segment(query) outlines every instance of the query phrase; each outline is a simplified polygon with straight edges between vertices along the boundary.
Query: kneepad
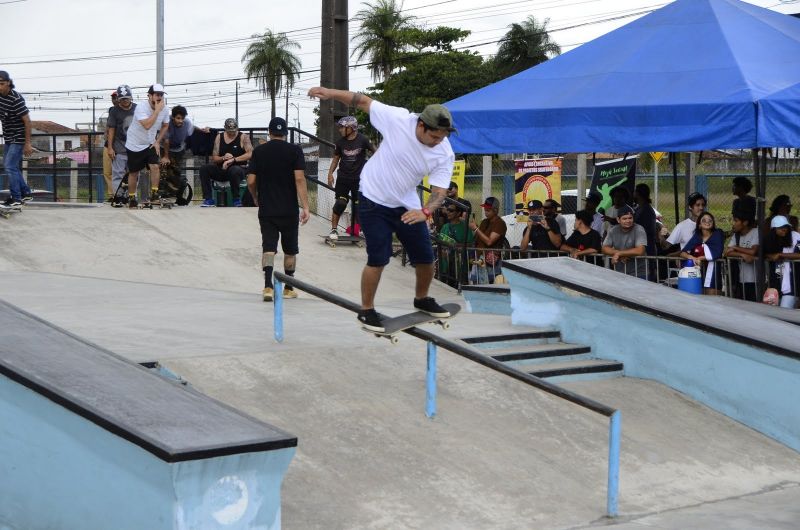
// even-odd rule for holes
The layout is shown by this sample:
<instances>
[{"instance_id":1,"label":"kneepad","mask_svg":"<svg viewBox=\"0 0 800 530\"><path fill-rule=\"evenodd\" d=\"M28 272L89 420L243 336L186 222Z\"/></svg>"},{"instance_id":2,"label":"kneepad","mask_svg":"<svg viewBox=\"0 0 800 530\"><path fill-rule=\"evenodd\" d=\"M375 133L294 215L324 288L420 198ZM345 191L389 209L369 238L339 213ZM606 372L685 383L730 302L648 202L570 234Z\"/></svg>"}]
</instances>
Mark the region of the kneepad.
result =
<instances>
[{"instance_id":1,"label":"kneepad","mask_svg":"<svg viewBox=\"0 0 800 530\"><path fill-rule=\"evenodd\" d=\"M333 206L333 213L337 215L341 215L346 209L348 203L348 199L344 197L338 197L335 202Z\"/></svg>"}]
</instances>

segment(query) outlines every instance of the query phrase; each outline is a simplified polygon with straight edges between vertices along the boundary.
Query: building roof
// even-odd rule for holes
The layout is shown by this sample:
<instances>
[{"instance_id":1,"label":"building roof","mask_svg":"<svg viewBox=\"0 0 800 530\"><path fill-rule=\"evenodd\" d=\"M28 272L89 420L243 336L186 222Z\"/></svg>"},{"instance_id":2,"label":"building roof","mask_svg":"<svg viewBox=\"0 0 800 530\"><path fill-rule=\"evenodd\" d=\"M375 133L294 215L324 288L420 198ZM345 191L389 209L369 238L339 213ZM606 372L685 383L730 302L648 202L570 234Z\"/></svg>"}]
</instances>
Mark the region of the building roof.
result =
<instances>
[{"instance_id":1,"label":"building roof","mask_svg":"<svg viewBox=\"0 0 800 530\"><path fill-rule=\"evenodd\" d=\"M52 134L61 133L74 133L79 131L51 121L33 121L32 119L31 124L32 131Z\"/></svg>"}]
</instances>

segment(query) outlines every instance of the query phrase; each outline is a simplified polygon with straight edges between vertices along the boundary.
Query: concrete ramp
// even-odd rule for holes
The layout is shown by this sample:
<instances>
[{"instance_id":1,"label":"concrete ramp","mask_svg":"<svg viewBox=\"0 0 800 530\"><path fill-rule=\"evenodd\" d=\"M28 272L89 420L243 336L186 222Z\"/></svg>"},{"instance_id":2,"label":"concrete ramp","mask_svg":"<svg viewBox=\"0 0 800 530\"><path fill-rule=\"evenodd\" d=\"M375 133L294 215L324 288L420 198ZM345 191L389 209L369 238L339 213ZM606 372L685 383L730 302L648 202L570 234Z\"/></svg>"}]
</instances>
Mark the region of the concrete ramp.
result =
<instances>
[{"instance_id":1,"label":"concrete ramp","mask_svg":"<svg viewBox=\"0 0 800 530\"><path fill-rule=\"evenodd\" d=\"M425 342L405 335L397 347L360 331L351 313L302 293L297 300L285 300L285 340L280 345L273 340L272 305L260 302L259 235L254 211L228 209L127 212L100 208L87 212L28 210L0 232L0 242L18 250L0 260L0 297L136 362L157 360L203 392L261 420L280 426L298 436L298 449L283 486L283 525L288 529L329 528L543 529L605 526L607 419L440 349L438 411L435 420L425 418ZM619 522L634 525L656 520L655 528L735 528L761 499L770 499L773 516L759 519L758 528L780 528L800 504L800 459L794 451L658 383L629 378L571 384L565 387L623 411ZM299 276L351 299L358 297L358 275L364 260L363 248L327 248L316 235L323 233L327 223L315 220L302 230ZM392 315L409 309L414 270L394 262L387 269L379 296L380 309ZM447 332L429 328L452 338L519 331L506 316L461 313ZM438 285L434 295L448 301L460 300L453 291ZM154 241L175 245L163 259L150 243ZM664 520L673 517L690 523L670 527ZM119 250L127 232L135 243ZM734 507L720 515L721 505Z\"/></svg>"}]
</instances>

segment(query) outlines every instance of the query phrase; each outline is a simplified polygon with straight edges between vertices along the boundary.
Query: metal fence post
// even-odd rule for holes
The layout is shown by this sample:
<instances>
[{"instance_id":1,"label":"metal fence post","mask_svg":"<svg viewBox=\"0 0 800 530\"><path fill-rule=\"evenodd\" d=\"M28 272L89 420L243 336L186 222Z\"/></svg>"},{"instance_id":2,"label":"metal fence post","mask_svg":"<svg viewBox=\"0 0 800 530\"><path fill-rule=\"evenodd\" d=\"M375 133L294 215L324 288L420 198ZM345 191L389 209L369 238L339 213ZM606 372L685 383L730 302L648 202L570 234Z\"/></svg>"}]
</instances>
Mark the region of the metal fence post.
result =
<instances>
[{"instance_id":1,"label":"metal fence post","mask_svg":"<svg viewBox=\"0 0 800 530\"><path fill-rule=\"evenodd\" d=\"M610 415L609 430L609 446L608 469L607 506L607 517L616 517L618 513L619 471L620 455L621 413L618 409Z\"/></svg>"},{"instance_id":2,"label":"metal fence post","mask_svg":"<svg viewBox=\"0 0 800 530\"><path fill-rule=\"evenodd\" d=\"M282 342L284 337L283 330L283 282L276 279L274 282L274 336L276 341L280 343Z\"/></svg>"},{"instance_id":3,"label":"metal fence post","mask_svg":"<svg viewBox=\"0 0 800 530\"><path fill-rule=\"evenodd\" d=\"M430 418L434 417L436 413L436 367L437 347L435 343L428 341L427 344L427 366L426 389L426 416Z\"/></svg>"}]
</instances>

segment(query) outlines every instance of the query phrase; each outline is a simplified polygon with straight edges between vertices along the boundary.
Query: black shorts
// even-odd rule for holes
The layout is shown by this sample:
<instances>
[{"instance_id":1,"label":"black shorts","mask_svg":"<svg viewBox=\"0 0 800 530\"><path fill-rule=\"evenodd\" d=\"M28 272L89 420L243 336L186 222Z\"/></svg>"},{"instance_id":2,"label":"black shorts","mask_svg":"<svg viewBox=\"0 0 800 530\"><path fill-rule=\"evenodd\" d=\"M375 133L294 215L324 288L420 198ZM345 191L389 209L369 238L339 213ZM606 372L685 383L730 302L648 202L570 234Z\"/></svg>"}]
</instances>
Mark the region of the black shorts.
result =
<instances>
[{"instance_id":1,"label":"black shorts","mask_svg":"<svg viewBox=\"0 0 800 530\"><path fill-rule=\"evenodd\" d=\"M138 172L140 171L149 165L158 165L159 159L154 147L151 146L144 150L136 152L126 149L128 157L127 166L129 172Z\"/></svg>"},{"instance_id":2,"label":"black shorts","mask_svg":"<svg viewBox=\"0 0 800 530\"><path fill-rule=\"evenodd\" d=\"M292 216L279 216L259 217L260 228L262 236L262 252L276 252L279 236L284 255L295 255L299 253L298 242L298 236L299 218L297 214Z\"/></svg>"},{"instance_id":3,"label":"black shorts","mask_svg":"<svg viewBox=\"0 0 800 530\"><path fill-rule=\"evenodd\" d=\"M336 198L352 199L355 203L358 199L359 195L359 179L354 179L338 178L335 187L335 194Z\"/></svg>"}]
</instances>

